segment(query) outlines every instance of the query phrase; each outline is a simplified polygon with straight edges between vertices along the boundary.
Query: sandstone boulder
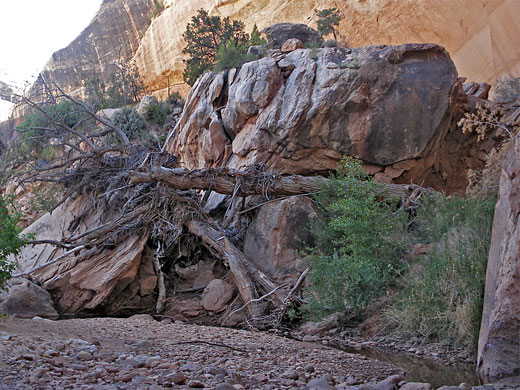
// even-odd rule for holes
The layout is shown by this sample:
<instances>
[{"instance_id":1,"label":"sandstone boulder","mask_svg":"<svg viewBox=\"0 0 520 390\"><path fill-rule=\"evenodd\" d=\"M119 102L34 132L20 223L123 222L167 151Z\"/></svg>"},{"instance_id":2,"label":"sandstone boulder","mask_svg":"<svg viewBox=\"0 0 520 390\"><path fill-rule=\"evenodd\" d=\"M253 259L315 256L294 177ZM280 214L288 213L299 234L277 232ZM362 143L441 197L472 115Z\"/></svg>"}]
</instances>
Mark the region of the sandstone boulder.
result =
<instances>
[{"instance_id":1,"label":"sandstone boulder","mask_svg":"<svg viewBox=\"0 0 520 390\"><path fill-rule=\"evenodd\" d=\"M202 305L207 311L216 312L220 312L226 308L226 304L230 301L233 296L234 291L234 287L230 284L220 279L213 279L205 289L202 296Z\"/></svg>"},{"instance_id":2,"label":"sandstone boulder","mask_svg":"<svg viewBox=\"0 0 520 390\"><path fill-rule=\"evenodd\" d=\"M268 42L272 48L280 49L287 40L295 38L304 44L307 43L311 43L319 46L323 43L323 39L317 31L304 24L286 23L278 23L265 28L262 32L267 36Z\"/></svg>"},{"instance_id":3,"label":"sandstone boulder","mask_svg":"<svg viewBox=\"0 0 520 390\"><path fill-rule=\"evenodd\" d=\"M343 155L357 155L366 163L381 166L391 165L404 161L421 161L410 180L432 172L439 143L448 132L453 108L452 99L456 91L457 73L445 49L433 44L411 44L399 46L380 46L350 49L344 48L323 48L314 53L310 50L297 50L286 55L278 61L269 57L244 64L231 83L224 73L209 73L200 78L188 96L185 109L176 127L169 135L165 149L178 157L180 165L190 169L196 169L208 166L224 166L238 168L254 163L262 163L268 168L282 173L313 174L335 169ZM388 171L390 180L395 179L395 172ZM428 178L421 177L423 184L428 185ZM330 68L329 63L339 64L337 68Z\"/></svg>"},{"instance_id":4,"label":"sandstone boulder","mask_svg":"<svg viewBox=\"0 0 520 390\"><path fill-rule=\"evenodd\" d=\"M118 108L109 108L101 110L100 110L95 114L104 119L112 120L110 121L112 121L116 113L117 113L122 109Z\"/></svg>"},{"instance_id":5,"label":"sandstone boulder","mask_svg":"<svg viewBox=\"0 0 520 390\"><path fill-rule=\"evenodd\" d=\"M272 275L281 275L289 273L293 273L297 270L300 257L299 251L303 247L312 245L313 239L311 232L311 223L317 219L317 215L314 204L310 199L302 197L292 197L284 200L266 204L260 207L257 214L249 226L244 241L244 254L260 269Z\"/></svg>"},{"instance_id":6,"label":"sandstone boulder","mask_svg":"<svg viewBox=\"0 0 520 390\"><path fill-rule=\"evenodd\" d=\"M140 115L144 115L146 112L148 106L152 104L157 104L158 102L156 97L154 96L144 96L141 100L138 106L137 111Z\"/></svg>"},{"instance_id":7,"label":"sandstone boulder","mask_svg":"<svg viewBox=\"0 0 520 390\"><path fill-rule=\"evenodd\" d=\"M43 288L26 279L17 278L10 281L8 292L4 292L0 293L0 312L12 316L22 318L32 318L36 316L43 318L54 319L58 319L58 314L54 308L50 294Z\"/></svg>"},{"instance_id":8,"label":"sandstone boulder","mask_svg":"<svg viewBox=\"0 0 520 390\"><path fill-rule=\"evenodd\" d=\"M129 296L141 297L137 293L141 290L141 294L147 293L149 298L155 282L150 264L143 264L140 272L141 258L148 236L134 235L115 248L100 250L86 250L79 256L70 255L56 263L33 272L32 277L45 289L52 292L54 301L58 310L67 313L100 310L100 314L116 315L118 308L124 308ZM103 211L92 208L85 197L79 197L63 204L52 213L45 215L24 230L23 234L34 233L36 239L60 240L71 233L69 229L74 218L79 215L85 215L82 221L76 228L78 234L87 230L102 220ZM63 249L46 244L42 245L24 247L16 259L18 266L17 272L24 272L41 265L63 254ZM138 273L143 276L138 278Z\"/></svg>"},{"instance_id":9,"label":"sandstone boulder","mask_svg":"<svg viewBox=\"0 0 520 390\"><path fill-rule=\"evenodd\" d=\"M340 326L342 321L344 320L344 315L341 313L334 313L324 318L318 322L306 322L300 326L299 330L307 335L316 335L327 331Z\"/></svg>"},{"instance_id":10,"label":"sandstone boulder","mask_svg":"<svg viewBox=\"0 0 520 390\"><path fill-rule=\"evenodd\" d=\"M303 44L299 39L295 38L290 38L292 39L289 39L282 45L281 50L282 53L288 53L294 51L294 50L303 48Z\"/></svg>"},{"instance_id":11,"label":"sandstone boulder","mask_svg":"<svg viewBox=\"0 0 520 390\"><path fill-rule=\"evenodd\" d=\"M502 378L520 375L520 240L520 140L517 136L509 154L504 163L500 180L499 199L496 205L486 279L483 311L478 350L478 372L487 381L495 381Z\"/></svg>"}]
</instances>

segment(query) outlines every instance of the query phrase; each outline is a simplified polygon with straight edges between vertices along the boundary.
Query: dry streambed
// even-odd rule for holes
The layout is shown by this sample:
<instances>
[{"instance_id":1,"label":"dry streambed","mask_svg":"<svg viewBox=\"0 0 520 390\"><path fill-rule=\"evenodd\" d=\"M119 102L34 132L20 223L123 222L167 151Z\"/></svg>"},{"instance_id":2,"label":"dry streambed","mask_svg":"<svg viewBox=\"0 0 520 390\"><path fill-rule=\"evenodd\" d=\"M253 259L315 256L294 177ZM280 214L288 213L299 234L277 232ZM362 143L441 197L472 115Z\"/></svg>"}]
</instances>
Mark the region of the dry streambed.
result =
<instances>
[{"instance_id":1,"label":"dry streambed","mask_svg":"<svg viewBox=\"0 0 520 390\"><path fill-rule=\"evenodd\" d=\"M128 319L103 318L65 320L61 321L8 319L0 321L0 389L52 389L63 388L86 389L160 389L164 388L263 389L306 388L312 383L346 388L359 383L382 380L390 375L403 373L400 368L385 363L311 343L298 342L266 333L165 322L157 322L146 316L135 316Z\"/></svg>"}]
</instances>

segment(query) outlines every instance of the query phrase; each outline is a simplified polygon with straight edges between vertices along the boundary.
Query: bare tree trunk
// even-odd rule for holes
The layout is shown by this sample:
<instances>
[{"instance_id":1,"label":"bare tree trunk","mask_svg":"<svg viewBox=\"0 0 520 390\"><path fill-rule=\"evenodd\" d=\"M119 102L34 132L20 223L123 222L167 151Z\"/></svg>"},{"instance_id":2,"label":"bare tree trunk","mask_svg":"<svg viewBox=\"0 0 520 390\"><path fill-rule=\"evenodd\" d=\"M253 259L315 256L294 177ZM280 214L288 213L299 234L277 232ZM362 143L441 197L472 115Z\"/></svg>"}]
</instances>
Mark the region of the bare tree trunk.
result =
<instances>
[{"instance_id":1,"label":"bare tree trunk","mask_svg":"<svg viewBox=\"0 0 520 390\"><path fill-rule=\"evenodd\" d=\"M197 170L177 169L170 169L162 167L156 167L149 171L141 172L133 171L129 172L131 178L130 184L161 182L169 187L182 190L196 189L205 190L212 190L219 193L239 196L262 195L268 197L272 195L295 195L318 192L329 180L319 176L288 175L284 176L271 172L256 172L245 170L236 170L225 168L206 168ZM416 185L382 184L382 197L407 197L416 189L421 187Z\"/></svg>"},{"instance_id":2,"label":"bare tree trunk","mask_svg":"<svg viewBox=\"0 0 520 390\"><path fill-rule=\"evenodd\" d=\"M227 259L230 269L243 302L246 303L255 299L257 295L255 287L242 261L245 257L242 252L237 249L225 236L225 235L207 224L205 224L195 220L191 220L187 225L190 232L201 238L205 244L217 251L221 256ZM260 309L256 303L248 305L247 309L252 317L257 318L260 314Z\"/></svg>"}]
</instances>

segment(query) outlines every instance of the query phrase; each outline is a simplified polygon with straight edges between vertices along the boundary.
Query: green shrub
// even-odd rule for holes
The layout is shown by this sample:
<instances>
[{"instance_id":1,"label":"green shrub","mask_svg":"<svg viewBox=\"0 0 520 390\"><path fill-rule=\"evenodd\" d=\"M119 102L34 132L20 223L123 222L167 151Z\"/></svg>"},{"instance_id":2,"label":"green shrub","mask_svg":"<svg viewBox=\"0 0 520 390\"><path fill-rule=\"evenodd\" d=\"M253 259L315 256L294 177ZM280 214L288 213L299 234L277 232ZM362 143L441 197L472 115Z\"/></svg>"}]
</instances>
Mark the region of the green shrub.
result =
<instances>
[{"instance_id":1,"label":"green shrub","mask_svg":"<svg viewBox=\"0 0 520 390\"><path fill-rule=\"evenodd\" d=\"M170 93L167 99L167 101L173 104L175 104L180 101L183 100L182 97L178 91L173 91L175 92Z\"/></svg>"},{"instance_id":2,"label":"green shrub","mask_svg":"<svg viewBox=\"0 0 520 390\"><path fill-rule=\"evenodd\" d=\"M481 316L486 268L490 241L494 207L494 201L475 198L468 199L438 195L426 200L419 210L414 225L415 234L421 242L432 245L429 255L423 257L422 261L413 263L404 279L402 288L384 314L388 326L405 338L420 337L428 341L462 345L470 348L477 343Z\"/></svg>"},{"instance_id":3,"label":"green shrub","mask_svg":"<svg viewBox=\"0 0 520 390\"><path fill-rule=\"evenodd\" d=\"M8 155L4 156L4 162L9 162L18 159L49 160L54 156L57 151L56 146L53 146L51 140L70 137L70 134L59 125L63 125L73 128L82 123L86 123L86 114L83 109L67 99L55 104L49 104L41 107L41 111L33 107L23 120L23 122L15 128L19 135L10 147Z\"/></svg>"},{"instance_id":4,"label":"green shrub","mask_svg":"<svg viewBox=\"0 0 520 390\"><path fill-rule=\"evenodd\" d=\"M394 283L403 265L402 261L406 223L406 214L397 209L397 202L393 200L383 202L379 200L383 189L365 173L359 161L351 158L346 158L343 162L343 168L330 178L329 184L316 196L317 203L323 206L323 220L312 228L316 241L316 246L310 250L309 256L311 287L308 310L311 317L319 317L335 312L344 312L349 320L361 320L366 308L377 298L385 294Z\"/></svg>"},{"instance_id":5,"label":"green shrub","mask_svg":"<svg viewBox=\"0 0 520 390\"><path fill-rule=\"evenodd\" d=\"M337 47L338 47L338 43L337 40L333 39L329 39L331 40L326 40L324 43L324 47L330 48Z\"/></svg>"},{"instance_id":6,"label":"green shrub","mask_svg":"<svg viewBox=\"0 0 520 390\"><path fill-rule=\"evenodd\" d=\"M155 102L146 106L145 113L145 117L147 120L159 125L163 125L166 121L169 110L169 105L163 102Z\"/></svg>"},{"instance_id":7,"label":"green shrub","mask_svg":"<svg viewBox=\"0 0 520 390\"><path fill-rule=\"evenodd\" d=\"M28 237L23 237L19 235L22 229L17 226L19 220L22 215L20 213L13 211L13 198L9 196L0 195L0 289L4 289L6 283L15 267L14 263L8 260L9 255L17 255L26 243Z\"/></svg>"},{"instance_id":8,"label":"green shrub","mask_svg":"<svg viewBox=\"0 0 520 390\"><path fill-rule=\"evenodd\" d=\"M146 121L134 108L126 107L119 110L114 114L113 121L116 126L120 127L122 131L126 134L129 140L133 140L143 135L146 127Z\"/></svg>"},{"instance_id":9,"label":"green shrub","mask_svg":"<svg viewBox=\"0 0 520 390\"><path fill-rule=\"evenodd\" d=\"M219 47L216 56L216 64L214 68L214 72L219 72L223 70L233 68L237 68L241 67L244 63L252 61L256 59L255 57L247 54L248 48L246 45L236 45L232 43L228 43Z\"/></svg>"}]
</instances>

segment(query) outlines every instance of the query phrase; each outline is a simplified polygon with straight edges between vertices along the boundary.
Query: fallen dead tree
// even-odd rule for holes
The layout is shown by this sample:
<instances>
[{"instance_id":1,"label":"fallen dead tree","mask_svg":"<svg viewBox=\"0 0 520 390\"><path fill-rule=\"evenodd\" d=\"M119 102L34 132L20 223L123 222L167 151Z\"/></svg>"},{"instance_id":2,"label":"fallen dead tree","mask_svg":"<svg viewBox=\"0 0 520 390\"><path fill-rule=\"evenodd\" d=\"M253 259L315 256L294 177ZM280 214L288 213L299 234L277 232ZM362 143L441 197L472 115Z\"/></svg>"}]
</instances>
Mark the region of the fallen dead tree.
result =
<instances>
[{"instance_id":1,"label":"fallen dead tree","mask_svg":"<svg viewBox=\"0 0 520 390\"><path fill-rule=\"evenodd\" d=\"M264 171L255 165L242 170L226 168L209 168L194 170L190 170L179 168L170 168L162 167L154 167L144 171L130 171L130 184L136 184L160 182L169 187L181 190L209 190L224 194L239 196L263 195L267 200L271 196L286 196L315 193L326 186L328 179L318 176L281 175L274 172ZM415 192L423 190L420 186L411 184L410 185L390 184L382 183L382 193L389 197L408 198Z\"/></svg>"}]
</instances>

